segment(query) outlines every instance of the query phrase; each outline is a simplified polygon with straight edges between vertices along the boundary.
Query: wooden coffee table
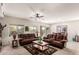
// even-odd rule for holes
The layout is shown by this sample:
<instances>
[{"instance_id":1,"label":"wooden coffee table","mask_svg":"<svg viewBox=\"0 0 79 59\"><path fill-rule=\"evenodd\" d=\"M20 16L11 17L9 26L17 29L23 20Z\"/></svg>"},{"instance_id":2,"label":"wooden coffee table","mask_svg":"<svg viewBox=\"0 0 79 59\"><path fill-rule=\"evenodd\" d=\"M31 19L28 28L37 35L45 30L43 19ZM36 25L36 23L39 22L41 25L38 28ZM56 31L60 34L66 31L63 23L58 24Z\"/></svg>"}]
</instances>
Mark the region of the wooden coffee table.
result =
<instances>
[{"instance_id":1,"label":"wooden coffee table","mask_svg":"<svg viewBox=\"0 0 79 59\"><path fill-rule=\"evenodd\" d=\"M41 51L44 51L48 49L47 44L48 46L48 43L43 41L41 42L43 43L39 43L39 41L33 41L33 46Z\"/></svg>"}]
</instances>

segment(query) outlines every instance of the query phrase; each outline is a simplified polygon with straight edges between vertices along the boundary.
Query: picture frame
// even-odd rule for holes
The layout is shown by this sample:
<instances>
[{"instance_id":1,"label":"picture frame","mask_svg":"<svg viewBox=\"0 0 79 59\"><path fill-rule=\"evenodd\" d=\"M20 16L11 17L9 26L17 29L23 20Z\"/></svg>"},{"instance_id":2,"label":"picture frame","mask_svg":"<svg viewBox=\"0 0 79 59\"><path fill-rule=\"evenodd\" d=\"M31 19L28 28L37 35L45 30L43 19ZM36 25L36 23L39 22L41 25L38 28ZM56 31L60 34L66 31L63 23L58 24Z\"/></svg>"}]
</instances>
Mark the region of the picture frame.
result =
<instances>
[{"instance_id":1,"label":"picture frame","mask_svg":"<svg viewBox=\"0 0 79 59\"><path fill-rule=\"evenodd\" d=\"M57 31L58 33L63 32L67 32L67 25L58 25L57 27Z\"/></svg>"},{"instance_id":2,"label":"picture frame","mask_svg":"<svg viewBox=\"0 0 79 59\"><path fill-rule=\"evenodd\" d=\"M27 26L25 26L25 31L29 31L29 27Z\"/></svg>"}]
</instances>

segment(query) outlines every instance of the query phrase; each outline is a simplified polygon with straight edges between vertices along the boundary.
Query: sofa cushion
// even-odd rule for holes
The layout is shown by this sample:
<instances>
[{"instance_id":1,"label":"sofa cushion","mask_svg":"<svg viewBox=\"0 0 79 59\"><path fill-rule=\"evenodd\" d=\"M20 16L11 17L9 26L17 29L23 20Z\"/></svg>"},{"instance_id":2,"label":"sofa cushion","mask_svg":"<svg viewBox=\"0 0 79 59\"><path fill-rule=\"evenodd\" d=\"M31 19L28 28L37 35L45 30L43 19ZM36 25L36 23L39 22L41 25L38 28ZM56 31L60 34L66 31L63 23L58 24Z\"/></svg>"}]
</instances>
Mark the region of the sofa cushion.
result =
<instances>
[{"instance_id":1,"label":"sofa cushion","mask_svg":"<svg viewBox=\"0 0 79 59\"><path fill-rule=\"evenodd\" d=\"M56 40L56 41L60 41L63 40L62 35L61 34L57 35Z\"/></svg>"},{"instance_id":2,"label":"sofa cushion","mask_svg":"<svg viewBox=\"0 0 79 59\"><path fill-rule=\"evenodd\" d=\"M34 41L34 39L25 39L27 40L22 40L22 42Z\"/></svg>"},{"instance_id":3,"label":"sofa cushion","mask_svg":"<svg viewBox=\"0 0 79 59\"><path fill-rule=\"evenodd\" d=\"M34 39L35 35L36 34L20 34L19 33L18 38L22 38L27 39L31 37L33 37Z\"/></svg>"},{"instance_id":4,"label":"sofa cushion","mask_svg":"<svg viewBox=\"0 0 79 59\"><path fill-rule=\"evenodd\" d=\"M50 42L50 39L46 39L43 41Z\"/></svg>"},{"instance_id":5,"label":"sofa cushion","mask_svg":"<svg viewBox=\"0 0 79 59\"><path fill-rule=\"evenodd\" d=\"M53 35L49 34L48 33L47 38L51 38L52 36Z\"/></svg>"}]
</instances>

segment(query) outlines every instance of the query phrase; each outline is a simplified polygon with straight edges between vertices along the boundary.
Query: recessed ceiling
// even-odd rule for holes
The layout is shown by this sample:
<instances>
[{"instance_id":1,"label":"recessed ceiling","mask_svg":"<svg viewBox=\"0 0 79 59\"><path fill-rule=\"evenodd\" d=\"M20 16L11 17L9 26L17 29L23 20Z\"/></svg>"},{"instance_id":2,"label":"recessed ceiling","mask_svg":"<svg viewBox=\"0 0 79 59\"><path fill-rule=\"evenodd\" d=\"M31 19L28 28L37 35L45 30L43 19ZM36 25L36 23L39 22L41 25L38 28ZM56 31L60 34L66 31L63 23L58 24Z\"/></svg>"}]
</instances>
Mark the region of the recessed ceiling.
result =
<instances>
[{"instance_id":1,"label":"recessed ceiling","mask_svg":"<svg viewBox=\"0 0 79 59\"><path fill-rule=\"evenodd\" d=\"M33 20L28 18L34 15L33 13L35 12L39 12L44 16L44 20L39 21L41 22L50 23L60 22L64 21L77 20L79 19L79 4L77 3L7 3L3 4L3 10L5 15L16 17L27 19L31 20Z\"/></svg>"}]
</instances>

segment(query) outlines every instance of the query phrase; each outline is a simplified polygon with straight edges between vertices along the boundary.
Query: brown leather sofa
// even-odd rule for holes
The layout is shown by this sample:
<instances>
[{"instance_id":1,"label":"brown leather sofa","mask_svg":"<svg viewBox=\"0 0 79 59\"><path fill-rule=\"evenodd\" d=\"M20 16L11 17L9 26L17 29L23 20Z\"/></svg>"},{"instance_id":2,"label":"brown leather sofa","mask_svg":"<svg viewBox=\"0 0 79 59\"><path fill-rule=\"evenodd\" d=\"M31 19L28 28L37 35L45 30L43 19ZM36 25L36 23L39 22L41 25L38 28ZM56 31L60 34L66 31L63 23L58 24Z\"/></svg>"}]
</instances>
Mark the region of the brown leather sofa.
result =
<instances>
[{"instance_id":1,"label":"brown leather sofa","mask_svg":"<svg viewBox=\"0 0 79 59\"><path fill-rule=\"evenodd\" d=\"M22 46L27 44L32 43L32 41L36 40L36 38L35 34L19 34L18 36L19 40L19 44Z\"/></svg>"},{"instance_id":2,"label":"brown leather sofa","mask_svg":"<svg viewBox=\"0 0 79 59\"><path fill-rule=\"evenodd\" d=\"M67 35L66 35L62 33L54 33L52 34L48 34L47 37L44 37L44 41L49 43L51 45L62 49L63 47L64 49L64 46L67 41Z\"/></svg>"}]
</instances>

